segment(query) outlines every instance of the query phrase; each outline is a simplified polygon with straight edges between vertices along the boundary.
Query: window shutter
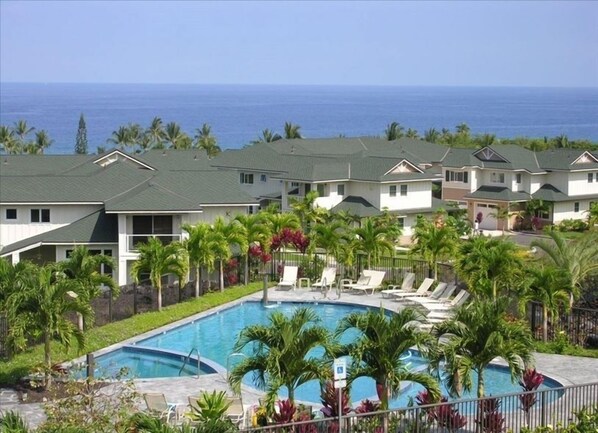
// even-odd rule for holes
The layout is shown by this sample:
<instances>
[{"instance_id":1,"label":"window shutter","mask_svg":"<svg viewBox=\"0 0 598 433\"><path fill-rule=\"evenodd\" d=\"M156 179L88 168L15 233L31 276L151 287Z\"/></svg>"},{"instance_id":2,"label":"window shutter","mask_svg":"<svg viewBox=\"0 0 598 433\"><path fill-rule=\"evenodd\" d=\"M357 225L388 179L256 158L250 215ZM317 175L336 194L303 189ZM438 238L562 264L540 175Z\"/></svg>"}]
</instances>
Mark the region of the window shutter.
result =
<instances>
[{"instance_id":1,"label":"window shutter","mask_svg":"<svg viewBox=\"0 0 598 433\"><path fill-rule=\"evenodd\" d=\"M447 183L450 179L450 172L447 170L445 173L445 181L447 181Z\"/></svg>"},{"instance_id":2,"label":"window shutter","mask_svg":"<svg viewBox=\"0 0 598 433\"><path fill-rule=\"evenodd\" d=\"M468 183L468 172L464 172L463 175L463 183Z\"/></svg>"}]
</instances>

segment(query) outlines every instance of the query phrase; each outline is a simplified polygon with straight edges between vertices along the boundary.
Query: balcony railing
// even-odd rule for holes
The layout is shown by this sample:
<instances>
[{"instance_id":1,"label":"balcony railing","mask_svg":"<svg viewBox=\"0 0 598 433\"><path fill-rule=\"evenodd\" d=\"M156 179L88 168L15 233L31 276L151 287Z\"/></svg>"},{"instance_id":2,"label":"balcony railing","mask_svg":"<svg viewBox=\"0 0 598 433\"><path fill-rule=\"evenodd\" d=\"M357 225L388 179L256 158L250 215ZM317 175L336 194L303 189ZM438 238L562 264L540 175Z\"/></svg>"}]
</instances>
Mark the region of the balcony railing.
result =
<instances>
[{"instance_id":1,"label":"balcony railing","mask_svg":"<svg viewBox=\"0 0 598 433\"><path fill-rule=\"evenodd\" d=\"M181 241L181 234L134 234L130 235L127 235L127 252L136 252L138 243L146 243L149 238L153 237L158 239L164 244L169 244L175 241Z\"/></svg>"}]
</instances>

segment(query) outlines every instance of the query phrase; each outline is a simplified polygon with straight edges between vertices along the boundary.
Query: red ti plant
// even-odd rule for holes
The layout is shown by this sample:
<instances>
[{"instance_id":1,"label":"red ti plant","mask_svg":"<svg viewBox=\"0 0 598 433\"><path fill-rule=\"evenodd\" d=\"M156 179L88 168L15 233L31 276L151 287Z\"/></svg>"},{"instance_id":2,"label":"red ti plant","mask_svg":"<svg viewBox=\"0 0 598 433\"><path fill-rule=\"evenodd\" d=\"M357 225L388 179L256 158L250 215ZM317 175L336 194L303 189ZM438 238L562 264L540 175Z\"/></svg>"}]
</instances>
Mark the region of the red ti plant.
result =
<instances>
[{"instance_id":1,"label":"red ti plant","mask_svg":"<svg viewBox=\"0 0 598 433\"><path fill-rule=\"evenodd\" d=\"M334 388L334 385L332 381L327 381L321 392L321 401L323 406L321 410L325 417L338 417L339 413L339 390ZM343 389L342 396L342 415L346 415L351 411L350 402L350 395L349 388L347 387Z\"/></svg>"},{"instance_id":2,"label":"red ti plant","mask_svg":"<svg viewBox=\"0 0 598 433\"><path fill-rule=\"evenodd\" d=\"M448 403L448 398L444 395L441 400L442 405L425 409L428 417L428 422L436 421L440 427L445 427L450 432L454 432L465 426L467 424L467 420L465 416L460 414L457 408ZM427 405L435 403L431 398L428 392L424 390L418 393L415 399L418 405Z\"/></svg>"},{"instance_id":3,"label":"red ti plant","mask_svg":"<svg viewBox=\"0 0 598 433\"><path fill-rule=\"evenodd\" d=\"M380 402L376 401L371 401L368 399L366 399L361 401L360 405L355 409L355 413L362 414L376 412L380 410Z\"/></svg>"},{"instance_id":4,"label":"red ti plant","mask_svg":"<svg viewBox=\"0 0 598 433\"><path fill-rule=\"evenodd\" d=\"M530 419L530 411L537 401L536 393L532 392L537 390L544 381L544 376L536 371L535 367L534 369L526 369L519 381L519 383L525 393L519 396L522 409L525 413L528 425L529 427Z\"/></svg>"},{"instance_id":5,"label":"red ti plant","mask_svg":"<svg viewBox=\"0 0 598 433\"><path fill-rule=\"evenodd\" d=\"M287 399L288 400L279 400L277 403L278 407L278 411L272 415L272 419L275 424L288 424L292 422L296 411L294 404L291 400Z\"/></svg>"},{"instance_id":6,"label":"red ti plant","mask_svg":"<svg viewBox=\"0 0 598 433\"><path fill-rule=\"evenodd\" d=\"M505 419L499 409L500 407L500 401L495 398L487 398L479 401L478 412L478 417L475 422L480 426L482 433L501 433L505 431Z\"/></svg>"}]
</instances>

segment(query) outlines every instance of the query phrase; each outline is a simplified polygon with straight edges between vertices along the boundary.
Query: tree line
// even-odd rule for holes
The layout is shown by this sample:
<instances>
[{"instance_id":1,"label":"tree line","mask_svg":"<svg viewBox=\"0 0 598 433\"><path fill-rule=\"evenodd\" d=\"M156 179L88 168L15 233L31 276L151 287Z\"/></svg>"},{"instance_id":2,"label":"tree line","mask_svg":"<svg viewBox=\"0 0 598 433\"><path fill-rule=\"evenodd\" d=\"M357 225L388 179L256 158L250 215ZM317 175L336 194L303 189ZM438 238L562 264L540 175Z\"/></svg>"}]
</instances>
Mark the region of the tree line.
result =
<instances>
[{"instance_id":1,"label":"tree line","mask_svg":"<svg viewBox=\"0 0 598 433\"><path fill-rule=\"evenodd\" d=\"M439 129L429 128L422 135L415 129L403 127L399 122L390 122L380 137L392 141L405 137L453 147L462 147L477 148L497 144L511 144L520 146L533 151L539 151L556 148L568 148L594 150L598 149L598 143L585 139L571 140L564 134L553 137L532 138L528 137L500 138L490 133L472 134L469 126L465 123L461 123L452 131L446 128ZM160 117L154 117L146 129L136 122L120 126L112 132L106 143L134 153L141 153L151 149L203 149L210 158L216 156L221 150L209 124L205 123L191 135L185 132L177 122L164 123ZM0 152L7 154L41 154L54 143L45 130L35 131L35 127L29 127L25 120L19 120L12 126L0 125ZM302 139L301 125L285 122L282 135L268 128L261 131L257 138L243 147L247 147L258 143L269 143L283 139ZM80 154L88 154L87 128L83 114L81 114L76 136L74 152ZM97 146L97 154L106 151L106 146ZM338 137L345 137L343 133Z\"/></svg>"}]
</instances>

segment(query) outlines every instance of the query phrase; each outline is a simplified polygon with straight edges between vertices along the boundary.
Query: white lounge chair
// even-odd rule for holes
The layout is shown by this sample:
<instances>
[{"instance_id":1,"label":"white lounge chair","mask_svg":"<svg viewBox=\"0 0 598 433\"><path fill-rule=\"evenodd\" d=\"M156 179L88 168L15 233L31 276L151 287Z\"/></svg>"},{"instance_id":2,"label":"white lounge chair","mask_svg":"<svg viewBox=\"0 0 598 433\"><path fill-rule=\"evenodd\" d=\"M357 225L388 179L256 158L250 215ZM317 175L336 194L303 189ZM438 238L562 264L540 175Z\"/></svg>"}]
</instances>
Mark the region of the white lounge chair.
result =
<instances>
[{"instance_id":1,"label":"white lounge chair","mask_svg":"<svg viewBox=\"0 0 598 433\"><path fill-rule=\"evenodd\" d=\"M336 267L325 267L322 272L321 278L312 284L312 288L324 291L330 290L334 286L336 278Z\"/></svg>"},{"instance_id":2,"label":"white lounge chair","mask_svg":"<svg viewBox=\"0 0 598 433\"><path fill-rule=\"evenodd\" d=\"M278 285L279 288L288 290L290 289L294 290L296 286L297 281L298 267L296 266L285 266L284 268L282 277L279 282Z\"/></svg>"},{"instance_id":3,"label":"white lounge chair","mask_svg":"<svg viewBox=\"0 0 598 433\"><path fill-rule=\"evenodd\" d=\"M433 291L429 290L421 293L408 294L398 300L412 303L424 299L437 299L443 294L447 287L447 283L439 282Z\"/></svg>"},{"instance_id":4,"label":"white lounge chair","mask_svg":"<svg viewBox=\"0 0 598 433\"><path fill-rule=\"evenodd\" d=\"M227 400L230 405L226 411L226 416L236 425L241 429L245 420L245 412L241 397L228 397Z\"/></svg>"},{"instance_id":5,"label":"white lounge chair","mask_svg":"<svg viewBox=\"0 0 598 433\"><path fill-rule=\"evenodd\" d=\"M400 286L398 285L389 285L387 289L381 291L383 297L387 297L394 294L399 293L415 293L413 287L415 279L415 273L406 273Z\"/></svg>"},{"instance_id":6,"label":"white lounge chair","mask_svg":"<svg viewBox=\"0 0 598 433\"><path fill-rule=\"evenodd\" d=\"M424 307L427 305L442 304L450 302L450 298L457 289L457 285L453 283L449 285L445 284L444 288L440 293L437 289L428 297L418 297L412 296L405 298L410 302L414 302L419 304Z\"/></svg>"},{"instance_id":7,"label":"white lounge chair","mask_svg":"<svg viewBox=\"0 0 598 433\"><path fill-rule=\"evenodd\" d=\"M356 284L348 284L344 286L344 287L357 291L363 291L366 295L370 291L369 295L373 295L374 291L381 286L386 272L384 271L367 270L363 270L362 275ZM365 280L368 276L369 280L368 279L366 283Z\"/></svg>"},{"instance_id":8,"label":"white lounge chair","mask_svg":"<svg viewBox=\"0 0 598 433\"><path fill-rule=\"evenodd\" d=\"M144 393L143 397L147 406L148 412L152 415L158 417L167 423L175 423L178 419L178 409L177 404L167 402L164 394L160 393Z\"/></svg>"},{"instance_id":9,"label":"white lounge chair","mask_svg":"<svg viewBox=\"0 0 598 433\"><path fill-rule=\"evenodd\" d=\"M401 300L406 297L411 296L425 296L425 293L429 291L430 288L434 282L434 279L430 278L425 278L418 288L415 292L407 292L391 293L391 296L396 298L397 300Z\"/></svg>"},{"instance_id":10,"label":"white lounge chair","mask_svg":"<svg viewBox=\"0 0 598 433\"><path fill-rule=\"evenodd\" d=\"M450 302L446 303L429 303L423 306L432 312L433 311L449 311L459 307L465 304L470 295L469 291L461 290Z\"/></svg>"}]
</instances>

